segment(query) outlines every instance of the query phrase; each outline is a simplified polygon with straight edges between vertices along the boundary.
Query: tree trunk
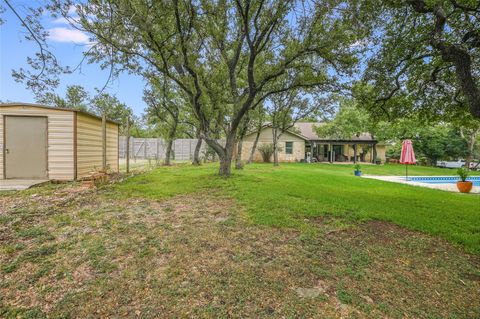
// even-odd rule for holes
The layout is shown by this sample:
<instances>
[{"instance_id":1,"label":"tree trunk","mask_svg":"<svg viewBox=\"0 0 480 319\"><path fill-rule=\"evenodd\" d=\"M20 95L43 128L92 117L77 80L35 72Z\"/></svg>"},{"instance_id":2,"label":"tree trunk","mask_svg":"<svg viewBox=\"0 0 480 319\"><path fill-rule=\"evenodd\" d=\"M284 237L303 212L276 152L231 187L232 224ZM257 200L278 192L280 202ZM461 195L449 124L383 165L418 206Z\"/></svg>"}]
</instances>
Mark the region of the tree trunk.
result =
<instances>
[{"instance_id":1,"label":"tree trunk","mask_svg":"<svg viewBox=\"0 0 480 319\"><path fill-rule=\"evenodd\" d=\"M202 142L202 138L198 138L197 143L195 147L193 158L192 165L197 166L198 166L201 164L200 157L199 158Z\"/></svg>"},{"instance_id":2,"label":"tree trunk","mask_svg":"<svg viewBox=\"0 0 480 319\"><path fill-rule=\"evenodd\" d=\"M253 163L254 156L254 152L255 153L259 138L261 133L262 127L260 127L260 128L257 132L252 148L250 154L249 158L247 163L249 164Z\"/></svg>"},{"instance_id":3,"label":"tree trunk","mask_svg":"<svg viewBox=\"0 0 480 319\"><path fill-rule=\"evenodd\" d=\"M274 128L272 128L273 142L273 152L274 162L274 166L279 166L278 149L278 129Z\"/></svg>"},{"instance_id":4,"label":"tree trunk","mask_svg":"<svg viewBox=\"0 0 480 319\"><path fill-rule=\"evenodd\" d=\"M174 119L174 123L171 128L169 132L168 139L167 147L166 151L166 155L164 163L164 165L168 166L171 165L171 159L172 149L173 143L175 139L177 127L177 123L178 119Z\"/></svg>"},{"instance_id":5,"label":"tree trunk","mask_svg":"<svg viewBox=\"0 0 480 319\"><path fill-rule=\"evenodd\" d=\"M233 155L231 150L225 152L224 156L220 157L220 162L219 175L225 177L229 177L231 174L231 169L232 155Z\"/></svg>"},{"instance_id":6,"label":"tree trunk","mask_svg":"<svg viewBox=\"0 0 480 319\"><path fill-rule=\"evenodd\" d=\"M231 162L232 158L230 157L231 158L226 158L220 159L220 162L219 175L225 177L229 177L231 174Z\"/></svg>"},{"instance_id":7,"label":"tree trunk","mask_svg":"<svg viewBox=\"0 0 480 319\"><path fill-rule=\"evenodd\" d=\"M242 158L243 138L238 141L237 150L236 159L236 163L235 168L239 170L242 169L243 169Z\"/></svg>"},{"instance_id":8,"label":"tree trunk","mask_svg":"<svg viewBox=\"0 0 480 319\"><path fill-rule=\"evenodd\" d=\"M473 158L474 148L476 140L476 134L472 134L472 136L468 136L467 141L468 153L465 160L465 166L468 170L470 167L470 163L472 162Z\"/></svg>"},{"instance_id":9,"label":"tree trunk","mask_svg":"<svg viewBox=\"0 0 480 319\"><path fill-rule=\"evenodd\" d=\"M233 156L233 152L235 145L235 138L236 134L233 132L227 136L224 148L217 140L210 138L205 139L206 143L211 147L218 156L220 161L219 174L220 176L227 177L231 175L231 167Z\"/></svg>"},{"instance_id":10,"label":"tree trunk","mask_svg":"<svg viewBox=\"0 0 480 319\"><path fill-rule=\"evenodd\" d=\"M470 167L470 163L471 163L473 159L475 146L477 137L480 132L480 129L476 130L472 130L471 134L465 133L463 128L460 128L460 135L465 139L467 143L468 153L465 160L465 167L469 169Z\"/></svg>"},{"instance_id":11,"label":"tree trunk","mask_svg":"<svg viewBox=\"0 0 480 319\"><path fill-rule=\"evenodd\" d=\"M165 159L163 165L168 166L172 165L171 164L171 154L173 142L173 140L169 140L167 144L165 156Z\"/></svg>"},{"instance_id":12,"label":"tree trunk","mask_svg":"<svg viewBox=\"0 0 480 319\"><path fill-rule=\"evenodd\" d=\"M231 175L231 165L233 156L233 152L235 145L235 139L236 135L235 132L234 132L227 136L225 145L224 152L221 157L219 153L220 161L219 175L222 176L227 177Z\"/></svg>"},{"instance_id":13,"label":"tree trunk","mask_svg":"<svg viewBox=\"0 0 480 319\"><path fill-rule=\"evenodd\" d=\"M274 155L273 153L274 161L274 166L279 166L278 150L276 146L274 146Z\"/></svg>"}]
</instances>

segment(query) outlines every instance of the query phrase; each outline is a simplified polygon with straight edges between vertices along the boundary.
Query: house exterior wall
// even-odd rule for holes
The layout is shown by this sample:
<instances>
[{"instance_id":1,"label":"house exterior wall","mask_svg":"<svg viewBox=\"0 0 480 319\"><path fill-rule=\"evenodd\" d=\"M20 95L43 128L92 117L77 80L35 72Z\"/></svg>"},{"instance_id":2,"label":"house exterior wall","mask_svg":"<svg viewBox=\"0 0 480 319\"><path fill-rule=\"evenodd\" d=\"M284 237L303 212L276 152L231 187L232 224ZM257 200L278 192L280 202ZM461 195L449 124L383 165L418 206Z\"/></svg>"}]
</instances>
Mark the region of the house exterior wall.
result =
<instances>
[{"instance_id":1,"label":"house exterior wall","mask_svg":"<svg viewBox=\"0 0 480 319\"><path fill-rule=\"evenodd\" d=\"M286 132L281 135L279 139L278 144L281 149L279 153L279 162L296 162L301 160L305 158L305 140L291 133ZM256 150L254 154L254 161L259 162L263 161L260 153L258 150L258 146L264 144L268 144L272 143L272 132L271 128L264 128L261 132L258 142ZM246 136L243 141L242 152L242 160L248 160L256 137L256 133L253 133ZM285 142L293 142L293 150L292 154L286 154Z\"/></svg>"},{"instance_id":2,"label":"house exterior wall","mask_svg":"<svg viewBox=\"0 0 480 319\"><path fill-rule=\"evenodd\" d=\"M96 171L102 168L102 123L101 119L81 113L77 113L77 178L81 178L89 175L91 172ZM113 123L107 122L106 142L107 150L107 165L110 170L117 172L118 170L118 125Z\"/></svg>"},{"instance_id":3,"label":"house exterior wall","mask_svg":"<svg viewBox=\"0 0 480 319\"><path fill-rule=\"evenodd\" d=\"M23 116L42 116L47 117L48 128L48 178L54 180L72 180L74 177L74 119L74 112L64 110L60 110L41 108L18 104L18 106L0 106L0 179L4 179L4 140L4 115Z\"/></svg>"}]
</instances>

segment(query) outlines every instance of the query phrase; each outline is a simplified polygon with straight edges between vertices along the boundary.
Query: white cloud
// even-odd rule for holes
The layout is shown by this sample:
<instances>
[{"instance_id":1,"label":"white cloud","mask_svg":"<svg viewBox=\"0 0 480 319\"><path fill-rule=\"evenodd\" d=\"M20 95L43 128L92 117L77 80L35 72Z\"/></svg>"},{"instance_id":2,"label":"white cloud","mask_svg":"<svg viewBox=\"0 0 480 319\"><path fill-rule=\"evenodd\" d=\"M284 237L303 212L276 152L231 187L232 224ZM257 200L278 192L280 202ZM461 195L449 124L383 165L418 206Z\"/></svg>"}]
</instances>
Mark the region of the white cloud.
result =
<instances>
[{"instance_id":1,"label":"white cloud","mask_svg":"<svg viewBox=\"0 0 480 319\"><path fill-rule=\"evenodd\" d=\"M83 32L79 30L62 27L56 27L48 30L49 34L48 39L52 41L59 42L67 43L86 44L90 44L88 36Z\"/></svg>"},{"instance_id":2,"label":"white cloud","mask_svg":"<svg viewBox=\"0 0 480 319\"><path fill-rule=\"evenodd\" d=\"M61 24L68 25L69 23L67 19L63 17L58 17L60 18L57 18L53 20L52 21L53 24Z\"/></svg>"}]
</instances>

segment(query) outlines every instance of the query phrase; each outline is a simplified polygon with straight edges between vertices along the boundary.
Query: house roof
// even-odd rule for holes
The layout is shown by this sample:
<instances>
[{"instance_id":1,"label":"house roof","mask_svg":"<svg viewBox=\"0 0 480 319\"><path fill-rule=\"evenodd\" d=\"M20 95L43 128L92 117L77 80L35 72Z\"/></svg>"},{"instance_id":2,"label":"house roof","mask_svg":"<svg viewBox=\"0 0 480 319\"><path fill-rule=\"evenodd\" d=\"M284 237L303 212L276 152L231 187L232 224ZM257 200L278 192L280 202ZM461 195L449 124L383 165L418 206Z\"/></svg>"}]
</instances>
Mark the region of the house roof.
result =
<instances>
[{"instance_id":1,"label":"house roof","mask_svg":"<svg viewBox=\"0 0 480 319\"><path fill-rule=\"evenodd\" d=\"M316 131L316 127L325 124L320 122L297 122L294 126L300 133L303 136L308 140L313 141L354 141L371 142L375 142L376 140L372 138L372 135L368 133L363 133L358 136L354 135L349 139L341 139L333 137L319 136Z\"/></svg>"},{"instance_id":2,"label":"house roof","mask_svg":"<svg viewBox=\"0 0 480 319\"><path fill-rule=\"evenodd\" d=\"M299 123L295 123L294 127L298 130L299 130L302 135L306 137L306 139L311 140L318 140L319 138L315 131L315 126L321 125L321 123L307 122L297 122Z\"/></svg>"},{"instance_id":3,"label":"house roof","mask_svg":"<svg viewBox=\"0 0 480 319\"><path fill-rule=\"evenodd\" d=\"M49 106L40 104L28 103L3 103L5 104L0 104L0 107L9 107L22 106L33 107L49 109L56 110L67 111L79 113L87 115L101 120L102 118L90 112L74 109L65 108ZM119 125L121 124L118 122L107 118L107 122L108 122Z\"/></svg>"},{"instance_id":4,"label":"house roof","mask_svg":"<svg viewBox=\"0 0 480 319\"><path fill-rule=\"evenodd\" d=\"M363 133L358 136L353 136L349 139L342 139L331 137L319 136L316 131L316 127L325 124L321 122L296 122L293 128L288 130L288 133L299 137L307 141L330 142L350 142L354 141L363 142L378 142L368 133ZM271 127L271 123L266 123L263 128ZM255 133L251 132L247 135Z\"/></svg>"},{"instance_id":5,"label":"house roof","mask_svg":"<svg viewBox=\"0 0 480 319\"><path fill-rule=\"evenodd\" d=\"M300 131L295 129L290 129L285 132L287 132L293 135L305 140L309 140L307 136L302 135ZM272 127L272 124L268 122L267 122L263 125L262 129L263 131L263 129ZM253 131L246 134L248 135L256 133L257 132Z\"/></svg>"}]
</instances>

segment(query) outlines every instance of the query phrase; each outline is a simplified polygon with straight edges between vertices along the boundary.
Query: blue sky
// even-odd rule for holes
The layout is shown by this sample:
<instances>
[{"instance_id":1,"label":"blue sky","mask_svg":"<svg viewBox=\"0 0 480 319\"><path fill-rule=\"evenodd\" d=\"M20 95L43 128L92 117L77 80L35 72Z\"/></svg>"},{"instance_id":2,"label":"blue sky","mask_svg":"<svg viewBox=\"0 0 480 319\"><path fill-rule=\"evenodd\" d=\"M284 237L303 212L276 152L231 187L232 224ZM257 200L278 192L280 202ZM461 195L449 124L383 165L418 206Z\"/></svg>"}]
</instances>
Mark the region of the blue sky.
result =
<instances>
[{"instance_id":1,"label":"blue sky","mask_svg":"<svg viewBox=\"0 0 480 319\"><path fill-rule=\"evenodd\" d=\"M6 12L1 15L5 23L0 26L0 100L4 101L27 102L34 103L35 99L32 93L25 88L24 84L15 82L11 75L12 70L27 66L26 60L28 56L33 56L38 48L33 42L24 39L25 31L20 22L14 15L12 11L7 8ZM63 65L76 66L82 58L82 52L87 49L88 36L72 29L60 19L55 19L46 15L43 24L49 32L49 48ZM123 74L116 80L108 84L106 91L117 96L119 100L125 103L133 109L135 114L140 115L146 106L142 99L144 83L140 77L133 75ZM60 86L57 90L58 95L63 96L67 85L79 84L85 87L89 92L94 93L94 88L102 88L108 78L108 70L101 70L98 65L84 63L80 72L75 72L74 74L62 75ZM27 13L25 7L35 5L39 1L12 1L13 5L23 18Z\"/></svg>"}]
</instances>

